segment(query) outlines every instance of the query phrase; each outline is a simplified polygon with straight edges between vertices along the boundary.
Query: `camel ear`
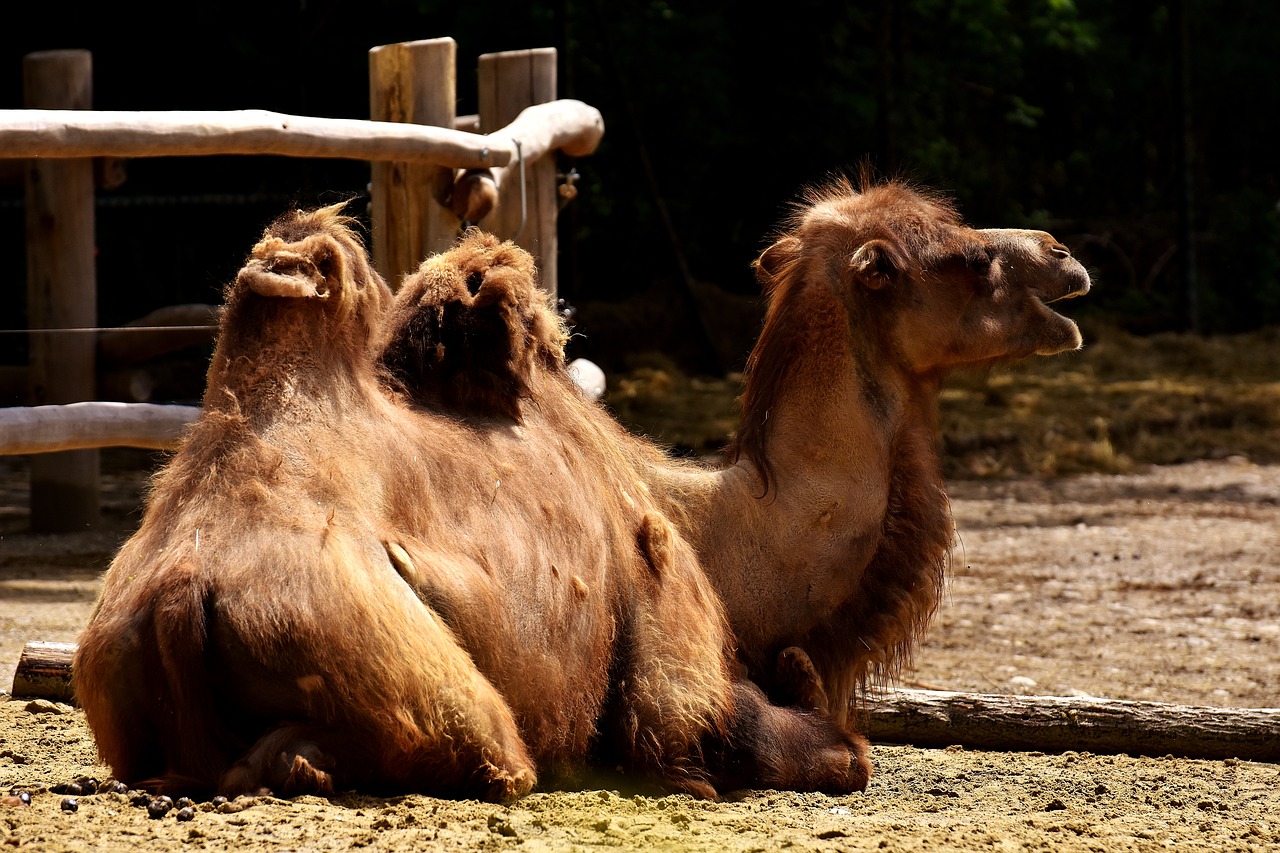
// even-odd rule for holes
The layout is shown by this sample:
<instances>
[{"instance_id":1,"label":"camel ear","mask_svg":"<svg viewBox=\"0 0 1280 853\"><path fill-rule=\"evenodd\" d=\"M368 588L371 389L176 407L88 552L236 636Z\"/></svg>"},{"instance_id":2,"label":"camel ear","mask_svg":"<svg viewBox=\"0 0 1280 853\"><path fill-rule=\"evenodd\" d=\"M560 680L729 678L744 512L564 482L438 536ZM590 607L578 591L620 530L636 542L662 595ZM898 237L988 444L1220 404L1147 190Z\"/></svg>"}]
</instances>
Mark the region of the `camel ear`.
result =
<instances>
[{"instance_id":1,"label":"camel ear","mask_svg":"<svg viewBox=\"0 0 1280 853\"><path fill-rule=\"evenodd\" d=\"M780 239L766 249L752 264L758 283L766 290L770 289L784 268L798 256L801 248L801 242L797 237L788 236Z\"/></svg>"},{"instance_id":2,"label":"camel ear","mask_svg":"<svg viewBox=\"0 0 1280 853\"><path fill-rule=\"evenodd\" d=\"M873 239L860 246L849 259L848 268L851 277L871 290L880 289L891 283L897 278L899 271L894 250L890 244L883 240Z\"/></svg>"}]
</instances>

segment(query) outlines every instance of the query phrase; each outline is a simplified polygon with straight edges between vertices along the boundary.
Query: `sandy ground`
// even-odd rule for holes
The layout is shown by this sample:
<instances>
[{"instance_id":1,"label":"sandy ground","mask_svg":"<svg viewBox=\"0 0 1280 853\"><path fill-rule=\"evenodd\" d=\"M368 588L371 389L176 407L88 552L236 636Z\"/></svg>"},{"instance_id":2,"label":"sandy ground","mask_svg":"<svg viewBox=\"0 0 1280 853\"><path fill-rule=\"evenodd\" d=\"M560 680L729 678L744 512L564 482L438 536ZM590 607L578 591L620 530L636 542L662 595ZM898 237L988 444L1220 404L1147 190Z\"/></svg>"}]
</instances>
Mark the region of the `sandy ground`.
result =
<instances>
[{"instance_id":1,"label":"sandy ground","mask_svg":"<svg viewBox=\"0 0 1280 853\"><path fill-rule=\"evenodd\" d=\"M1047 850L1280 850L1280 764L1116 755L1008 753L877 744L875 777L865 795L834 797L766 791L741 792L719 803L606 790L531 794L510 807L409 796L384 800L348 793L331 801L314 798L241 800L152 817L122 793L81 795L73 812L51 788L83 776L107 779L79 711L57 703L16 698L0 703L0 794L23 788L32 795L29 807L13 796L0 805L0 841L23 850L492 850L824 851L829 850ZM1124 476L1086 476L1061 480L959 481L949 484L961 540L950 591L906 685L994 693L1092 696L1224 707L1280 707L1280 468L1230 459L1161 468ZM109 451L104 529L46 538L27 533L23 460L0 458L0 686L8 686L25 642L75 640L96 595L98 574L137 519L137 496L146 454Z\"/></svg>"}]
</instances>

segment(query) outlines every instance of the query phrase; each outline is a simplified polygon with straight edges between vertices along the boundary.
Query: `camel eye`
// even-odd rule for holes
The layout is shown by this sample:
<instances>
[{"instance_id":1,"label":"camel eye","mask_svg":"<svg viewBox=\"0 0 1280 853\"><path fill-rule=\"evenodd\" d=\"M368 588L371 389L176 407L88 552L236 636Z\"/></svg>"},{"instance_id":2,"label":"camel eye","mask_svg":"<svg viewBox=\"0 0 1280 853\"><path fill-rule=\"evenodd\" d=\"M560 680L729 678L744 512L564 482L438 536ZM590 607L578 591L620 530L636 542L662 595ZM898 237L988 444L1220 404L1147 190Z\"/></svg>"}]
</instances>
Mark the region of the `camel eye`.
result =
<instances>
[{"instance_id":1,"label":"camel eye","mask_svg":"<svg viewBox=\"0 0 1280 853\"><path fill-rule=\"evenodd\" d=\"M990 250L984 247L974 246L966 254L966 262L969 268L977 274L981 276L987 275L990 270L992 262Z\"/></svg>"}]
</instances>

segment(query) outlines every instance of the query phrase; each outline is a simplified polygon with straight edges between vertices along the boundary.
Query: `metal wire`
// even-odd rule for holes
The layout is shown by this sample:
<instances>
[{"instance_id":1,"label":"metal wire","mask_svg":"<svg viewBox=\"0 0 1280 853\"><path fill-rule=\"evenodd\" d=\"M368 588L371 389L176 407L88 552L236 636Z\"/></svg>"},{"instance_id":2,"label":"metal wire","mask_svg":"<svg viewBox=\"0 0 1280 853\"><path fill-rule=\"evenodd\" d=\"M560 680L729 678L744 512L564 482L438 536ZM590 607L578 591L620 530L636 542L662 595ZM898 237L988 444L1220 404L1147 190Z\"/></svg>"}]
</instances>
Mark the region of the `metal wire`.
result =
<instances>
[{"instance_id":1,"label":"metal wire","mask_svg":"<svg viewBox=\"0 0 1280 853\"><path fill-rule=\"evenodd\" d=\"M215 325L175 325L171 326L139 326L105 327L61 328L29 329L0 329L0 334L69 334L112 332L149 332L172 331L216 331L219 327Z\"/></svg>"}]
</instances>

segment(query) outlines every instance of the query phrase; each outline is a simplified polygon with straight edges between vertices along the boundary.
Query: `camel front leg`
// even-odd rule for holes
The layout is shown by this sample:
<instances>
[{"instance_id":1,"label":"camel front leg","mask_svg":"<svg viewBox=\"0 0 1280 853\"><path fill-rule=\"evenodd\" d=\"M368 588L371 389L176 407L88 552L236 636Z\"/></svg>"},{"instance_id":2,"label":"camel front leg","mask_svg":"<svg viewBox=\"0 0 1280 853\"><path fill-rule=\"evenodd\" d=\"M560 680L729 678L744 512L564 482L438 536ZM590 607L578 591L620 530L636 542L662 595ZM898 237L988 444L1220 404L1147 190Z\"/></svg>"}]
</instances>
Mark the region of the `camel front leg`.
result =
<instances>
[{"instance_id":1,"label":"camel front leg","mask_svg":"<svg viewBox=\"0 0 1280 853\"><path fill-rule=\"evenodd\" d=\"M869 744L863 735L843 730L827 715L772 704L757 686L747 681L736 681L733 687L734 708L725 740L708 751L708 761L718 787L722 790L737 788L763 788L843 794L865 790L872 775Z\"/></svg>"}]
</instances>

